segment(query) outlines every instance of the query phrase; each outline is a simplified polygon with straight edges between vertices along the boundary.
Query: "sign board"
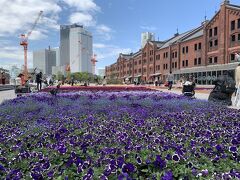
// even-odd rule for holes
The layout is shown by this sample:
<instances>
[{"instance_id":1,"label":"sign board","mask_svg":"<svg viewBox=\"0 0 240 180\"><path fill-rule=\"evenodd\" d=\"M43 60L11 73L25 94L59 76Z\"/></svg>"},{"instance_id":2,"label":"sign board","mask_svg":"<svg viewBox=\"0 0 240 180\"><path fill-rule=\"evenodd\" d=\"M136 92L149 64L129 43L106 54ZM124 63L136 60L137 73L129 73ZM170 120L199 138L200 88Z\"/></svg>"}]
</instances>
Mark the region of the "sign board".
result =
<instances>
[{"instance_id":1,"label":"sign board","mask_svg":"<svg viewBox=\"0 0 240 180\"><path fill-rule=\"evenodd\" d=\"M237 87L237 91L235 99L233 105L236 107L240 107L240 82Z\"/></svg>"}]
</instances>

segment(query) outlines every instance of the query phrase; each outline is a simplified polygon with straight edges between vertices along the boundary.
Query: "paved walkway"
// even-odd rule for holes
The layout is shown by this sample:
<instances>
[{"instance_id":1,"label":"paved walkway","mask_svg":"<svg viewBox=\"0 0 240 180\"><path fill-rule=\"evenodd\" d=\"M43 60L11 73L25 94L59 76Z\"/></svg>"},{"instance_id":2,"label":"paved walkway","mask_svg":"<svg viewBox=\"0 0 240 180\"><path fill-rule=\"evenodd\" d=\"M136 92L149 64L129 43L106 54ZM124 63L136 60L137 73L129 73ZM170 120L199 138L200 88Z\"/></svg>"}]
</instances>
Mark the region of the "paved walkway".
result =
<instances>
[{"instance_id":1,"label":"paved walkway","mask_svg":"<svg viewBox=\"0 0 240 180\"><path fill-rule=\"evenodd\" d=\"M195 92L195 96L197 99L208 100L209 94L210 94L210 90L198 90ZM158 88L157 89L163 92L175 93L176 94L180 95L182 94L181 89L177 88L173 88L172 90L168 90L167 88L160 88L162 87ZM238 109L240 109L239 107L229 106L229 108ZM235 98L235 96L232 96L232 102L234 102Z\"/></svg>"},{"instance_id":2,"label":"paved walkway","mask_svg":"<svg viewBox=\"0 0 240 180\"><path fill-rule=\"evenodd\" d=\"M201 92L197 92L196 91L195 96L197 99L207 100L208 99L209 93ZM182 95L181 89L174 89L170 90L166 89L158 89L163 92L174 93L180 95Z\"/></svg>"},{"instance_id":3,"label":"paved walkway","mask_svg":"<svg viewBox=\"0 0 240 180\"><path fill-rule=\"evenodd\" d=\"M15 90L8 90L4 91L0 91L0 104L4 101L9 99L13 99L16 98Z\"/></svg>"}]
</instances>

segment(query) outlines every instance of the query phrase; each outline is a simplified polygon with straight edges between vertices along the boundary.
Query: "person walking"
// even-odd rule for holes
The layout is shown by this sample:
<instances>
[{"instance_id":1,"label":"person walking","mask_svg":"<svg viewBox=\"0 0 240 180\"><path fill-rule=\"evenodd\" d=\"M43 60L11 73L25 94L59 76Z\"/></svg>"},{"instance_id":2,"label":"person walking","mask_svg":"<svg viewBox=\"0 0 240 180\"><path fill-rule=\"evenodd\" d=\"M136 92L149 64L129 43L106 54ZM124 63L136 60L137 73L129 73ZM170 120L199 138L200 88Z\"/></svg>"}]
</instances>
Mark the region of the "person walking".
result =
<instances>
[{"instance_id":1,"label":"person walking","mask_svg":"<svg viewBox=\"0 0 240 180\"><path fill-rule=\"evenodd\" d=\"M1 74L2 81L2 85L6 85L5 84L6 77L5 74L4 70Z\"/></svg>"},{"instance_id":2,"label":"person walking","mask_svg":"<svg viewBox=\"0 0 240 180\"><path fill-rule=\"evenodd\" d=\"M235 96L236 96L234 102L234 106L239 107L240 107L240 55L237 53L235 53L235 57L236 59L239 63L235 70L235 79L236 83Z\"/></svg>"},{"instance_id":3,"label":"person walking","mask_svg":"<svg viewBox=\"0 0 240 180\"><path fill-rule=\"evenodd\" d=\"M37 74L36 76L37 88L39 92L42 88L42 72L41 72Z\"/></svg>"},{"instance_id":4,"label":"person walking","mask_svg":"<svg viewBox=\"0 0 240 180\"><path fill-rule=\"evenodd\" d=\"M236 53L235 55L236 59L239 63L235 70L235 76L236 86L237 88L240 84L240 55Z\"/></svg>"},{"instance_id":5,"label":"person walking","mask_svg":"<svg viewBox=\"0 0 240 180\"><path fill-rule=\"evenodd\" d=\"M106 78L104 75L102 83L104 87L105 86L106 86L107 83Z\"/></svg>"},{"instance_id":6,"label":"person walking","mask_svg":"<svg viewBox=\"0 0 240 180\"><path fill-rule=\"evenodd\" d=\"M172 88L173 83L174 79L174 77L171 71L170 70L170 74L169 72L167 79L168 83L168 90L171 90Z\"/></svg>"},{"instance_id":7,"label":"person walking","mask_svg":"<svg viewBox=\"0 0 240 180\"><path fill-rule=\"evenodd\" d=\"M71 86L74 86L74 78L72 76L71 81Z\"/></svg>"}]
</instances>

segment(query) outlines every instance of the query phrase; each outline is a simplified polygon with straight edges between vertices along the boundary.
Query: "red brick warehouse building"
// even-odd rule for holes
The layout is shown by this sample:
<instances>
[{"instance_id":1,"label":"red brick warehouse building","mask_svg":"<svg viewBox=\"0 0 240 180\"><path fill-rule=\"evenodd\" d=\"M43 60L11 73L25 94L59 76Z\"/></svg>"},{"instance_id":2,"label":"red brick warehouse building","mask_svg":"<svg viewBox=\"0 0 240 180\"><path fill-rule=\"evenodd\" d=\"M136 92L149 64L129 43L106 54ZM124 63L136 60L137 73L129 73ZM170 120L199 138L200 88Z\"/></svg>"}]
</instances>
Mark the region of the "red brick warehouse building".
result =
<instances>
[{"instance_id":1,"label":"red brick warehouse building","mask_svg":"<svg viewBox=\"0 0 240 180\"><path fill-rule=\"evenodd\" d=\"M108 79L114 78L123 81L129 79L131 82L136 81L141 81L149 83L159 80L165 81L168 73L173 72L175 81L190 75L194 76L197 83L200 84L212 84L212 81L222 74L224 70L231 71L233 75L237 64L235 57L235 53L240 53L240 6L231 4L228 0L225 0L221 5L219 10L211 20L202 22L200 26L196 28L180 34L176 34L166 41L155 41L149 40L138 52L129 54L120 54L116 63L105 67L105 74Z\"/></svg>"}]
</instances>

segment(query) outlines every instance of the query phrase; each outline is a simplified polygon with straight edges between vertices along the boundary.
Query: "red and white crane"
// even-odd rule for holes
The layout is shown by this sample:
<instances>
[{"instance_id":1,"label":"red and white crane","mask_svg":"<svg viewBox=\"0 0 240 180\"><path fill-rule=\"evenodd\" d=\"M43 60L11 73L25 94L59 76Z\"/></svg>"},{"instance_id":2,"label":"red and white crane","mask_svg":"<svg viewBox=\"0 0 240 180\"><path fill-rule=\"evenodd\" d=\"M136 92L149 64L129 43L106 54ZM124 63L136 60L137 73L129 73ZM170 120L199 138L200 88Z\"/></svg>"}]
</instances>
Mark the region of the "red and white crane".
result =
<instances>
[{"instance_id":1,"label":"red and white crane","mask_svg":"<svg viewBox=\"0 0 240 180\"><path fill-rule=\"evenodd\" d=\"M34 23L31 28L27 34L21 34L21 40L20 45L23 46L24 50L24 71L23 69L24 80L27 81L28 79L28 74L27 59L28 42L28 40L29 36L30 37L38 22L43 12L44 11L40 11L37 18L36 19ZM25 82L23 83L22 81L22 84L25 84Z\"/></svg>"}]
</instances>

